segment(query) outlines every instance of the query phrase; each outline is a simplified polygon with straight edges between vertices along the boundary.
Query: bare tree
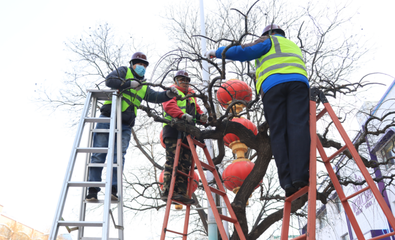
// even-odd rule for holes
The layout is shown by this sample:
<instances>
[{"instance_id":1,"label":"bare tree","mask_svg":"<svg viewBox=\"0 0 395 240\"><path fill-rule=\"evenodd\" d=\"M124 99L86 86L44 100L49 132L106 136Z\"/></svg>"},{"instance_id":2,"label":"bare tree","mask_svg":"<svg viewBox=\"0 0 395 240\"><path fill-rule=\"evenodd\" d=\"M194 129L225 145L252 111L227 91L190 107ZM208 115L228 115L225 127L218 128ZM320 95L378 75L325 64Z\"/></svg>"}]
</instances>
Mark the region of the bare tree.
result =
<instances>
[{"instance_id":1,"label":"bare tree","mask_svg":"<svg viewBox=\"0 0 395 240\"><path fill-rule=\"evenodd\" d=\"M333 8L322 8L310 3L307 8L295 8L280 0L266 1L224 1L218 0L214 9L206 17L206 36L200 36L199 16L190 0L181 5L173 6L166 13L168 33L173 39L176 46L161 57L154 67L153 77L145 84L165 89L175 70L183 68L192 73L191 87L195 89L195 94L210 116L208 124L211 128L186 125L181 121L169 121L163 118L160 106L144 103L140 109L147 114L140 114L133 131L132 147L139 149L141 158L149 161L125 173L125 207L135 214L162 209L165 205L159 198L159 184L158 177L164 162L164 151L157 151L159 144L160 123L165 123L193 135L199 140L212 139L216 145L214 161L221 166L226 166L229 162L223 159L233 155L224 147L223 138L227 133L234 133L250 148L249 157L256 165L234 198L232 206L248 239L255 240L282 218L282 204L277 203L285 198L278 184L275 170L270 166L272 158L267 124L264 119L261 100L256 94L251 102L234 101L225 109L219 109L215 94L225 79L237 78L247 83L255 90L254 80L251 74L254 70L253 62L226 62L224 58L218 62L203 58L199 38L204 37L208 39L208 48L216 48L223 45L228 47L245 43L259 36L264 26L270 23L278 23L285 29L287 37L298 44L303 52L308 72L310 85L318 87L331 99L353 95L372 84L364 79L350 80L351 74L358 66L360 60L367 52L360 43L358 37L340 34L344 25L348 24L351 18L344 13L345 6ZM103 78L111 71L125 62L125 52L126 45L115 43L109 26L105 24L90 30L80 40L71 40L67 46L75 55L79 66L71 75L67 87L55 98L43 91L45 102L56 108L64 107L75 113L84 98L86 88L102 87ZM332 133L333 127L330 120L324 118L324 123L320 125L318 135L324 147L330 149L340 149L341 145ZM367 167L376 168L380 163L369 161L369 157L362 150L366 135L383 133L387 128L394 125L392 119L374 130L365 131L355 144ZM246 117L258 125L259 133L255 135L243 126L230 120L237 115L231 108L238 103L243 103L246 107L239 115ZM329 186L318 193L318 197L324 204L334 189L330 182L324 183L326 173L321 173L318 181ZM211 78L208 83L204 85L201 74L202 61L207 61L213 66ZM334 105L335 110L344 121L356 112L355 108ZM308 198L302 197L292 206L292 212L301 215L305 214L300 210ZM192 216L192 221L206 223L206 217L203 210ZM359 181L345 177L341 180L341 184L364 184ZM246 204L252 194L252 206L256 213L247 212ZM207 228L197 227L191 230L197 234L206 234ZM205 199L204 191L198 190L194 197L200 200ZM259 191L253 191L263 178ZM346 160L352 157L345 151ZM382 121L392 114L376 120ZM341 166L348 166L345 160ZM238 239L237 233L231 239Z\"/></svg>"}]
</instances>

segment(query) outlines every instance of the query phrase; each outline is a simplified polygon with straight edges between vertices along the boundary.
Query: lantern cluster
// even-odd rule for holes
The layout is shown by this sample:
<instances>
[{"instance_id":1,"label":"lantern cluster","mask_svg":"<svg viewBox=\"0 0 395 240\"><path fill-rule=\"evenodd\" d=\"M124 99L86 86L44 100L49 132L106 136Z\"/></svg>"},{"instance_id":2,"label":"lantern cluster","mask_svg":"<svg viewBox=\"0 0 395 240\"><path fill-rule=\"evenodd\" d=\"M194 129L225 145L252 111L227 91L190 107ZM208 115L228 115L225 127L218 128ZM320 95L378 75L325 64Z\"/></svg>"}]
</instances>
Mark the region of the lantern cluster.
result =
<instances>
[{"instance_id":1,"label":"lantern cluster","mask_svg":"<svg viewBox=\"0 0 395 240\"><path fill-rule=\"evenodd\" d=\"M249 159L245 158L245 154L249 148L243 143L241 143L239 137L232 133L224 135L224 142L225 146L230 147L237 158L223 171L222 177L226 188L236 193L243 183L254 167L254 164ZM245 83L237 79L231 79L221 85L217 92L217 99L223 108L227 108L233 101L242 100L247 103L252 100L252 89ZM256 125L249 120L241 117L234 117L231 121L240 123L256 135L258 132ZM232 109L237 114L241 112L245 106L244 104L235 104Z\"/></svg>"}]
</instances>

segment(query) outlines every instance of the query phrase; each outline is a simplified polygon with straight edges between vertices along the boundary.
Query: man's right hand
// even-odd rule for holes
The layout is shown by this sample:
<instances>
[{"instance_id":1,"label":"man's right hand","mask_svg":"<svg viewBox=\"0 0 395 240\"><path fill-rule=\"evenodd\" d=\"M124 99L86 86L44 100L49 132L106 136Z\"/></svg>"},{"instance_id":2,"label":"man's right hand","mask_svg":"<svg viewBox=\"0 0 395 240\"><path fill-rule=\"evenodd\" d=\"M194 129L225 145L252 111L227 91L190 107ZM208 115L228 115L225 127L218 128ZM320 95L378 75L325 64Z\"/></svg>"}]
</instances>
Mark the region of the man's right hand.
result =
<instances>
[{"instance_id":1,"label":"man's right hand","mask_svg":"<svg viewBox=\"0 0 395 240\"><path fill-rule=\"evenodd\" d=\"M216 56L216 50L208 50L208 51L204 53L204 57L207 58L212 59L210 58L215 58Z\"/></svg>"},{"instance_id":2,"label":"man's right hand","mask_svg":"<svg viewBox=\"0 0 395 240\"><path fill-rule=\"evenodd\" d=\"M181 119L185 120L189 123L192 123L193 121L193 117L191 115L187 114L183 114L181 118Z\"/></svg>"}]
</instances>

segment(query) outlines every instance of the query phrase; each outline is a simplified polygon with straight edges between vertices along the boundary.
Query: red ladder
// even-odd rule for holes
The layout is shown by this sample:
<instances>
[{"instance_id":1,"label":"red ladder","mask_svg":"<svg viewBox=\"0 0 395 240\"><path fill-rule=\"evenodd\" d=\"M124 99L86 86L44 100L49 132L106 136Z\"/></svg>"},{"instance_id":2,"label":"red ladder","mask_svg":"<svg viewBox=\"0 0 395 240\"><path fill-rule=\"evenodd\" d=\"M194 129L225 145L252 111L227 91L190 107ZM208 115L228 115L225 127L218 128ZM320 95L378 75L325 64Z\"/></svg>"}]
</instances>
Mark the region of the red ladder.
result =
<instances>
[{"instance_id":1,"label":"red ladder","mask_svg":"<svg viewBox=\"0 0 395 240\"><path fill-rule=\"evenodd\" d=\"M240 240L246 240L240 225L230 203L218 173L205 144L191 138L189 134L186 136L188 144L183 144L181 138L178 139L177 143L173 169L171 182L168 197L165 214L160 240L164 240L167 232L178 234L183 236L183 240L187 240L190 211L190 206L178 201L172 200L174 190L176 174L180 174L187 175L177 169L181 147L188 148L191 150L192 158L191 170L188 175L189 180L188 189L188 196L191 197L192 193L189 189L192 189L192 183L195 165L199 171L199 175L208 198L212 212L213 212L220 235L223 240L229 240L222 221L227 221L233 223ZM186 213L184 223L184 228L182 233L171 230L167 228L170 212L172 202L177 202L175 203L186 205ZM212 193L222 196L228 210L230 217L220 214L215 203ZM217 185L219 189L209 186L203 168L212 172ZM199 160L195 146L202 148L206 157L208 164Z\"/></svg>"},{"instance_id":2,"label":"red ladder","mask_svg":"<svg viewBox=\"0 0 395 240\"><path fill-rule=\"evenodd\" d=\"M365 239L354 214L349 204L348 200L360 194L369 189L371 190L373 194L391 226L395 230L395 218L392 213L376 185L362 161L359 155L325 96L318 88L312 88L310 92L310 134L311 138L310 157L310 182L308 187L304 187L294 194L285 199L283 215L283 222L281 236L281 240L288 240L288 231L290 220L291 205L293 201L308 192L308 200L307 233L293 239L302 239L311 240L315 239L316 225L316 149L317 149L323 161L333 184L349 220L358 239L361 240ZM346 150L349 151L362 174L365 179L368 186L349 196L345 196L344 192L332 167L330 161ZM345 143L345 145L329 157L327 155L316 133L316 122L326 113L328 113ZM318 99L323 103L324 109L316 116L316 104ZM381 239L390 236L395 235L395 231L390 233L373 238L371 240Z\"/></svg>"}]
</instances>

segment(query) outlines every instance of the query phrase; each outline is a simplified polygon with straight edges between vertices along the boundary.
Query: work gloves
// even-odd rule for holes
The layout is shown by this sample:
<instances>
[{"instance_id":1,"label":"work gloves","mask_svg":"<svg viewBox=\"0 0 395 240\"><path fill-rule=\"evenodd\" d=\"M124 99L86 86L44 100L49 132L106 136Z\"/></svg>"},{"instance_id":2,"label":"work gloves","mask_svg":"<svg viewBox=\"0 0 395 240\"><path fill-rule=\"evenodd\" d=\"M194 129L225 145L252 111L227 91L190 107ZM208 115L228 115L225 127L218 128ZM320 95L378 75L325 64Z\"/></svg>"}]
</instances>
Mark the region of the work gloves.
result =
<instances>
[{"instance_id":1,"label":"work gloves","mask_svg":"<svg viewBox=\"0 0 395 240\"><path fill-rule=\"evenodd\" d=\"M137 91L141 89L143 85L139 83L141 82L134 80L130 82L130 88L135 89Z\"/></svg>"},{"instance_id":2,"label":"work gloves","mask_svg":"<svg viewBox=\"0 0 395 240\"><path fill-rule=\"evenodd\" d=\"M208 119L208 118L207 114L203 114L200 116L200 120L202 123L206 123Z\"/></svg>"},{"instance_id":3,"label":"work gloves","mask_svg":"<svg viewBox=\"0 0 395 240\"><path fill-rule=\"evenodd\" d=\"M207 58L212 59L210 58L215 58L216 56L216 50L208 50L208 51L204 53L204 57Z\"/></svg>"},{"instance_id":4,"label":"work gloves","mask_svg":"<svg viewBox=\"0 0 395 240\"><path fill-rule=\"evenodd\" d=\"M175 89L177 88L173 86L170 88L171 89L166 91L166 95L170 98L173 98L179 95L179 93L177 89Z\"/></svg>"},{"instance_id":5,"label":"work gloves","mask_svg":"<svg viewBox=\"0 0 395 240\"><path fill-rule=\"evenodd\" d=\"M193 117L190 115L186 113L187 114L183 114L181 118L181 119L185 120L189 123L193 123Z\"/></svg>"}]
</instances>

